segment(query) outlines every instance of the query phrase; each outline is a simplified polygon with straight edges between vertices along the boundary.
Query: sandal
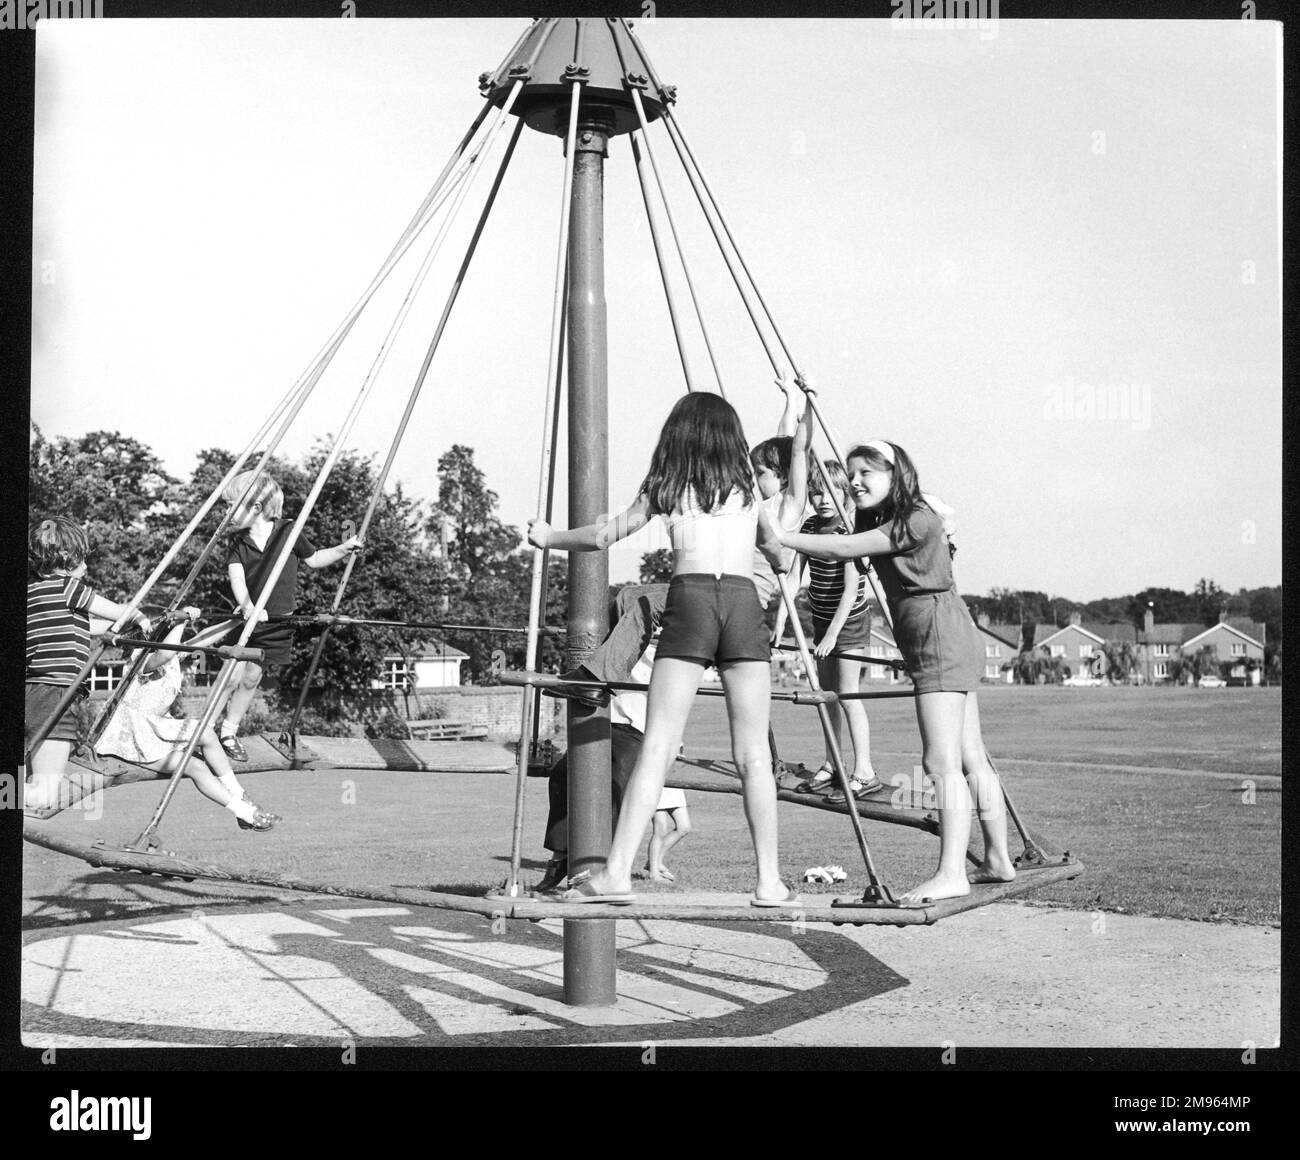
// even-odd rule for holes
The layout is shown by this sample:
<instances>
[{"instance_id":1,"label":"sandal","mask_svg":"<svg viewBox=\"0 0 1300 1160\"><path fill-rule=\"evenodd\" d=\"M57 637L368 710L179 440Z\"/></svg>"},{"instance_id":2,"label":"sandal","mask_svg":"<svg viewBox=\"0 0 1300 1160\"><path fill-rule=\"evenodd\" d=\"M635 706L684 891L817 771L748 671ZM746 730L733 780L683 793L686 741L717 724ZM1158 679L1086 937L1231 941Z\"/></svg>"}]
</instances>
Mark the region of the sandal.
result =
<instances>
[{"instance_id":1,"label":"sandal","mask_svg":"<svg viewBox=\"0 0 1300 1160\"><path fill-rule=\"evenodd\" d=\"M887 790L887 786L877 778L873 777L870 781L863 783L851 783L852 795L855 801L864 801ZM837 787L833 792L829 794L823 799L827 804L834 805L845 804L846 799L842 790Z\"/></svg>"},{"instance_id":2,"label":"sandal","mask_svg":"<svg viewBox=\"0 0 1300 1160\"><path fill-rule=\"evenodd\" d=\"M809 794L819 794L830 788L834 781L834 770L828 763L823 762L816 772L813 777L798 784L793 792Z\"/></svg>"}]
</instances>

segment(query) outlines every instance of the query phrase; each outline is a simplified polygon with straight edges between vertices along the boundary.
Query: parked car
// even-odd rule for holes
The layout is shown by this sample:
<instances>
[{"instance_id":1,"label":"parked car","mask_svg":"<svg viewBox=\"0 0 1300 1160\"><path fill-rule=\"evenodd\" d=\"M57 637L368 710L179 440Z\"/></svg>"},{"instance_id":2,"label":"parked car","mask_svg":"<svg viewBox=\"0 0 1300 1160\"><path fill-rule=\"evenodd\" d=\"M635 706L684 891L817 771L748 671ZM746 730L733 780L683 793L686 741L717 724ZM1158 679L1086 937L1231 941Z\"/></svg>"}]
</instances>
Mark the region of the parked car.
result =
<instances>
[{"instance_id":1,"label":"parked car","mask_svg":"<svg viewBox=\"0 0 1300 1160\"><path fill-rule=\"evenodd\" d=\"M1079 687L1099 687L1105 684L1102 679L1085 674L1065 678L1062 683L1066 686Z\"/></svg>"},{"instance_id":2,"label":"parked car","mask_svg":"<svg viewBox=\"0 0 1300 1160\"><path fill-rule=\"evenodd\" d=\"M1227 687L1227 682L1218 676L1212 675L1204 675L1198 682L1199 687L1204 688L1222 688Z\"/></svg>"}]
</instances>

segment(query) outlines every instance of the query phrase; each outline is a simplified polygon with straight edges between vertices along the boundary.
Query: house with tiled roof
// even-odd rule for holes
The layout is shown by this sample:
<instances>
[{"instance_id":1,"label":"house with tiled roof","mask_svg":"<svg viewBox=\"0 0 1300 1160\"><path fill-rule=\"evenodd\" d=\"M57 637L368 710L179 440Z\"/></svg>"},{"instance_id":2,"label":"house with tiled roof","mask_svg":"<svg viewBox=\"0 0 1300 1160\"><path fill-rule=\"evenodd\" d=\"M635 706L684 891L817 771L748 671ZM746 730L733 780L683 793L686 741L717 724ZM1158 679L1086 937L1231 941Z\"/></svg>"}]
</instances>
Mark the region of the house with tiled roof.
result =
<instances>
[{"instance_id":1,"label":"house with tiled roof","mask_svg":"<svg viewBox=\"0 0 1300 1160\"><path fill-rule=\"evenodd\" d=\"M980 613L975 622L980 632L984 650L984 666L981 676L981 680L997 682L1001 681L1009 683L1013 678L1011 665L1020 650L1022 631L1021 625L998 624L991 622L987 613Z\"/></svg>"},{"instance_id":2,"label":"house with tiled roof","mask_svg":"<svg viewBox=\"0 0 1300 1160\"><path fill-rule=\"evenodd\" d=\"M1047 651L1049 656L1060 659L1073 676L1092 670L1094 658L1103 651L1108 638L1083 624L1081 613L1070 613L1069 624L1062 626L1040 624L1035 627L1034 647Z\"/></svg>"},{"instance_id":3,"label":"house with tiled roof","mask_svg":"<svg viewBox=\"0 0 1300 1160\"><path fill-rule=\"evenodd\" d=\"M1139 671L1144 682L1158 684L1172 679L1173 663L1178 656L1190 657L1204 647L1213 646L1216 650L1220 665L1228 678L1258 683L1264 657L1265 625L1245 618L1229 617L1221 612L1219 623L1207 627L1200 622L1155 624L1153 613L1149 608L1145 615L1144 628L1137 636Z\"/></svg>"}]
</instances>

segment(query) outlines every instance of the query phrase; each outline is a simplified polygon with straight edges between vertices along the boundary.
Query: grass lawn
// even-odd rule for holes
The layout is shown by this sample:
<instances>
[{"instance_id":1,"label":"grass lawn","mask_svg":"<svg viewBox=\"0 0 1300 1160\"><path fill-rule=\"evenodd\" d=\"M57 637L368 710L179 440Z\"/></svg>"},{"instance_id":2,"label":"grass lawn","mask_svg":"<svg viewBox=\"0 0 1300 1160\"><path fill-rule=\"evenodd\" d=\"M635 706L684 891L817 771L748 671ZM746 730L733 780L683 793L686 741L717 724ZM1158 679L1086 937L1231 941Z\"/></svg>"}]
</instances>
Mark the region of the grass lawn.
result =
<instances>
[{"instance_id":1,"label":"grass lawn","mask_svg":"<svg viewBox=\"0 0 1300 1160\"><path fill-rule=\"evenodd\" d=\"M985 737L1027 826L1052 846L1071 849L1088 868L1082 878L1027 895L1030 901L1139 914L1270 924L1280 923L1281 701L1278 689L1031 689L993 686L980 693ZM183 785L162 825L166 845L193 857L324 881L424 886L447 890L480 890L504 880L509 856L513 777L320 769L247 775L249 791L286 820L265 836L240 832L229 817ZM752 887L752 855L739 798L731 793L689 793L694 832L674 851L671 861L683 889L742 891ZM783 803L780 809L782 870L794 882L808 866L840 863L849 873L848 889L862 889L865 877L847 817ZM98 822L70 810L48 824L79 837L129 840L141 829L161 791L161 782L114 788ZM864 822L878 868L888 884L902 889L932 872L938 840L906 827ZM900 700L870 704L876 770L886 782L919 764L919 742L911 702ZM86 872L68 858L26 845L24 870L27 895L76 906L69 880ZM783 758L816 765L822 747L815 709L776 702L772 716ZM687 761L727 760L729 748L722 701L701 698L685 737ZM534 880L547 856L540 842L546 814L546 782L529 779L525 822L526 880ZM684 764L678 770L699 778L700 769ZM1253 801L1241 787L1254 778ZM801 886L806 893L832 888Z\"/></svg>"}]
</instances>

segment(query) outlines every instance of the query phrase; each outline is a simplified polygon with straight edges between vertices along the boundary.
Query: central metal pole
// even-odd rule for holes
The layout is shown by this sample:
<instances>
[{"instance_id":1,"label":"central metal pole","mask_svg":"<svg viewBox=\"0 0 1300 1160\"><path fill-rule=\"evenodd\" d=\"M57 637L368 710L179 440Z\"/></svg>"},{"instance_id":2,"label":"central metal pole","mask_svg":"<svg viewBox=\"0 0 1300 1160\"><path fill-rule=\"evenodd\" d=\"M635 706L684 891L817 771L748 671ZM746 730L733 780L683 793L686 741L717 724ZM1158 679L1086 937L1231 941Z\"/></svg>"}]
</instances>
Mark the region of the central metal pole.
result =
<instances>
[{"instance_id":1,"label":"central metal pole","mask_svg":"<svg viewBox=\"0 0 1300 1160\"><path fill-rule=\"evenodd\" d=\"M608 512L607 334L603 260L603 164L614 118L598 107L581 112L574 157L568 266L569 412L569 527L593 523ZM568 779L569 873L598 870L604 864L611 838L611 780L610 725L607 710L592 711L568 700ZM573 1006L607 1006L616 1003L615 921L564 921L564 1001ZM608 558L605 552L570 552L568 567L568 666L581 664L608 632Z\"/></svg>"}]
</instances>

